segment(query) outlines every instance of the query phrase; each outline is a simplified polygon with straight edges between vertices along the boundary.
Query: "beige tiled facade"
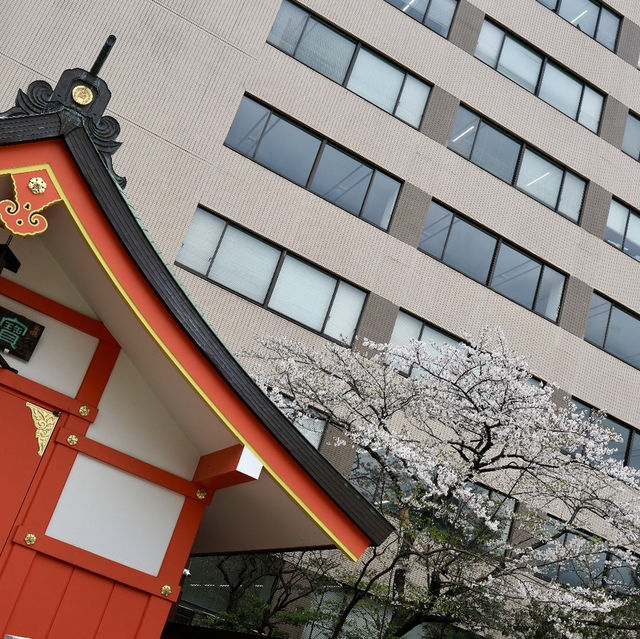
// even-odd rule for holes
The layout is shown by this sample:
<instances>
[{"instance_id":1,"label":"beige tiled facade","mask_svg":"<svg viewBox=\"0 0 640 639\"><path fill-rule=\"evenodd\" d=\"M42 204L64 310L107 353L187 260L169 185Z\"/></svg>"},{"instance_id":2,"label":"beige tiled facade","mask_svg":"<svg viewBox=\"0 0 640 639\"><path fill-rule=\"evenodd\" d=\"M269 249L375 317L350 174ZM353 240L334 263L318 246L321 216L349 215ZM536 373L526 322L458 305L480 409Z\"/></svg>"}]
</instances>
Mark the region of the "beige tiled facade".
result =
<instances>
[{"instance_id":1,"label":"beige tiled facade","mask_svg":"<svg viewBox=\"0 0 640 639\"><path fill-rule=\"evenodd\" d=\"M195 210L199 204L367 290L371 295L360 324L361 336L388 339L399 307L451 333L476 332L484 326L501 326L516 349L527 357L536 375L640 430L640 404L634 395L640 384L640 371L582 340L592 288L640 315L640 264L602 240L611 195L640 210L640 164L619 149L628 110L640 113L639 71L634 66L640 52L640 4L635 0L610 0L608 6L623 17L617 56L534 0L460 0L449 41L426 28L383 0L300 0L299 4L434 85L420 130L414 129L265 42L282 0L109 0L99 3L77 0L35 1L20 6L1 0L0 9L8 19L0 27L0 108L10 108L17 90L40 78L54 84L64 68L89 68L109 32L119 39L101 74L113 93L108 112L121 123L123 147L115 156L115 169L129 179L126 193L167 262L173 264ZM387 234L222 145L244 94L252 96L406 182ZM558 325L554 324L416 250L430 198L437 199L571 276ZM467 106L591 182L579 226L445 148L459 102ZM593 133L471 55L484 14L607 95L599 136ZM283 334L319 345L324 338L176 266L173 270L216 331L234 351L250 349L255 335Z\"/></svg>"}]
</instances>

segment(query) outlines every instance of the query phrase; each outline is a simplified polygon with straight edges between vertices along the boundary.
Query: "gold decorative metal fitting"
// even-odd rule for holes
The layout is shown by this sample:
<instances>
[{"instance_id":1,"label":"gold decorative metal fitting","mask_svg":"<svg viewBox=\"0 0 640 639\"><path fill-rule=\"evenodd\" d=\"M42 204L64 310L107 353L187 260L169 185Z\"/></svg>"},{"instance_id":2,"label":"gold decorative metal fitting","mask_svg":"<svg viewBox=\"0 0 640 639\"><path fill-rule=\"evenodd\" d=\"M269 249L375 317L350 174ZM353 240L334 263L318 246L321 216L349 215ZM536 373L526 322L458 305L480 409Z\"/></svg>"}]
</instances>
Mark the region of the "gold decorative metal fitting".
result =
<instances>
[{"instance_id":1,"label":"gold decorative metal fitting","mask_svg":"<svg viewBox=\"0 0 640 639\"><path fill-rule=\"evenodd\" d=\"M74 446L78 444L79 440L77 436L74 434L70 434L67 438L67 442L70 446Z\"/></svg>"},{"instance_id":2,"label":"gold decorative metal fitting","mask_svg":"<svg viewBox=\"0 0 640 639\"><path fill-rule=\"evenodd\" d=\"M204 489L201 488L197 490L196 495L199 500L204 500L207 496L207 491Z\"/></svg>"},{"instance_id":3,"label":"gold decorative metal fitting","mask_svg":"<svg viewBox=\"0 0 640 639\"><path fill-rule=\"evenodd\" d=\"M84 405L82 405L79 409L78 411L81 416L86 417L90 414L90 409L88 406Z\"/></svg>"},{"instance_id":4,"label":"gold decorative metal fitting","mask_svg":"<svg viewBox=\"0 0 640 639\"><path fill-rule=\"evenodd\" d=\"M172 594L172 590L171 586L167 585L164 585L161 589L161 593L163 596L168 597Z\"/></svg>"},{"instance_id":5,"label":"gold decorative metal fitting","mask_svg":"<svg viewBox=\"0 0 640 639\"><path fill-rule=\"evenodd\" d=\"M24 537L25 544L31 546L35 544L37 539L35 534L29 533Z\"/></svg>"},{"instance_id":6,"label":"gold decorative metal fitting","mask_svg":"<svg viewBox=\"0 0 640 639\"><path fill-rule=\"evenodd\" d=\"M38 445L38 455L42 457L59 418L59 414L54 413L27 401L26 406L30 409L36 432L36 437Z\"/></svg>"},{"instance_id":7,"label":"gold decorative metal fitting","mask_svg":"<svg viewBox=\"0 0 640 639\"><path fill-rule=\"evenodd\" d=\"M89 104L93 101L94 97L93 91L88 86L84 85L78 85L73 88L72 93L72 98L78 105L85 106Z\"/></svg>"},{"instance_id":8,"label":"gold decorative metal fitting","mask_svg":"<svg viewBox=\"0 0 640 639\"><path fill-rule=\"evenodd\" d=\"M43 178L39 177L34 177L29 180L28 187L33 194L41 194L46 191L47 185Z\"/></svg>"}]
</instances>

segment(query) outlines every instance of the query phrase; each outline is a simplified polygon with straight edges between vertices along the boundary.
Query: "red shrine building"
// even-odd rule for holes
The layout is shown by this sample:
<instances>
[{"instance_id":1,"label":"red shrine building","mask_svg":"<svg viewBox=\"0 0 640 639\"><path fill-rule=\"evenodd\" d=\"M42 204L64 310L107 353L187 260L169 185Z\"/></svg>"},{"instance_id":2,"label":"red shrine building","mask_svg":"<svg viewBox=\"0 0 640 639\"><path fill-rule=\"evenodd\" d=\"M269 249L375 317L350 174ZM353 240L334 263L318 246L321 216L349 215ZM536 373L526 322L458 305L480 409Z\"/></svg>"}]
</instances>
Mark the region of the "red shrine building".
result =
<instances>
[{"instance_id":1,"label":"red shrine building","mask_svg":"<svg viewBox=\"0 0 640 639\"><path fill-rule=\"evenodd\" d=\"M113 172L111 160L119 130L118 122L103 115L111 93L96 73L75 69L64 72L55 90L40 80L18 94L15 106L0 117L0 319L0 637L38 639L152 639L160 637L172 605L179 599L181 576L190 554L338 546L352 560L385 539L392 527L324 459L267 399L203 320L154 249L122 192L125 181Z\"/></svg>"}]
</instances>

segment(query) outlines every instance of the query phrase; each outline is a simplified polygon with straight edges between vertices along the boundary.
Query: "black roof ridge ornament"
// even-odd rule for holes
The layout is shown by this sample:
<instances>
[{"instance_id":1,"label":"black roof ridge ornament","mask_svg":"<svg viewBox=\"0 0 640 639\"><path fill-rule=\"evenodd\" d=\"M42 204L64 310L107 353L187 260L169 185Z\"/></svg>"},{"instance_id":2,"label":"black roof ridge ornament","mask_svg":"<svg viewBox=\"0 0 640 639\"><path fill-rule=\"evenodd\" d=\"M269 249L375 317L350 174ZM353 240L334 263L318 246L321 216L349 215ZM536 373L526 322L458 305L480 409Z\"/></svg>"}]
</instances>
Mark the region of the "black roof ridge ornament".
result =
<instances>
[{"instance_id":1,"label":"black roof ridge ornament","mask_svg":"<svg viewBox=\"0 0 640 639\"><path fill-rule=\"evenodd\" d=\"M79 126L83 127L111 174L122 189L126 186L126 178L116 174L113 168L112 155L121 145L116 139L120 132L120 125L113 117L103 115L112 94L107 85L98 75L116 40L116 35L109 35L90 71L77 68L64 70L54 90L47 81L37 80L29 84L26 92L19 90L14 107L0 114L0 118L6 118L58 113L60 117L63 133Z\"/></svg>"}]
</instances>

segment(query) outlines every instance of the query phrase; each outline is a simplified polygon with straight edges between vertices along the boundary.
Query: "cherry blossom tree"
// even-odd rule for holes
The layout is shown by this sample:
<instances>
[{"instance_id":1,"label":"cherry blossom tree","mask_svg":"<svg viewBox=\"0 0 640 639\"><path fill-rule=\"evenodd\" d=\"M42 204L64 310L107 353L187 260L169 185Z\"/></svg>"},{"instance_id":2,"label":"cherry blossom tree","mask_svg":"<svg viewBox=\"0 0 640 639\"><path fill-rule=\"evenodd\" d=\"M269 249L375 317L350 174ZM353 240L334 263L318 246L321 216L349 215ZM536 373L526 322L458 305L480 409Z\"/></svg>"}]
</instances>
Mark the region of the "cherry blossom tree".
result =
<instances>
[{"instance_id":1,"label":"cherry blossom tree","mask_svg":"<svg viewBox=\"0 0 640 639\"><path fill-rule=\"evenodd\" d=\"M636 637L640 622L636 614L638 556L633 551L640 548L640 512L639 473L616 459L613 452L621 437L603 425L599 414L584 416L550 384L537 383L531 376L525 361L511 351L501 332L485 330L476 341L440 346L414 341L402 347L364 342L358 350L329 344L321 351L284 339L265 339L253 359L255 377L292 420L311 409L322 412L340 432L339 444L354 448L353 482L396 524L396 533L377 549L370 550L363 560L333 576L343 586L339 597L334 596L321 620L316 637L399 637L417 627L445 630L456 627L484 635L514 637Z\"/></svg>"}]
</instances>

